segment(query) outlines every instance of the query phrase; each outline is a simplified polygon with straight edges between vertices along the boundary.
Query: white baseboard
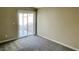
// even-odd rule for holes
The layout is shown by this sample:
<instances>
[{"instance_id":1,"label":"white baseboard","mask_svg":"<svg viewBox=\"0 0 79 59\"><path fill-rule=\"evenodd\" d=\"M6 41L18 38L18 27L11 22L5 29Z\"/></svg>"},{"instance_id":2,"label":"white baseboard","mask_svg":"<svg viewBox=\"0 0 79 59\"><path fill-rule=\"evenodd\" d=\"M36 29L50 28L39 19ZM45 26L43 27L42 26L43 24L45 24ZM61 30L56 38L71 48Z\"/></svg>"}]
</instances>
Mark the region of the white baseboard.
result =
<instances>
[{"instance_id":1,"label":"white baseboard","mask_svg":"<svg viewBox=\"0 0 79 59\"><path fill-rule=\"evenodd\" d=\"M27 36L22 37L17 37L8 39L1 41L0 42L1 43L2 43L14 40L19 39L26 37L27 37L29 36ZM32 35L28 35L30 36Z\"/></svg>"},{"instance_id":2,"label":"white baseboard","mask_svg":"<svg viewBox=\"0 0 79 59\"><path fill-rule=\"evenodd\" d=\"M12 40L19 39L17 38L10 38L12 39L8 39L1 41L0 42L1 43L7 42Z\"/></svg>"},{"instance_id":3,"label":"white baseboard","mask_svg":"<svg viewBox=\"0 0 79 59\"><path fill-rule=\"evenodd\" d=\"M49 38L41 35L37 35L39 36L52 41L64 46L74 50L77 51L79 51L79 49L76 48L63 43L55 40Z\"/></svg>"}]
</instances>

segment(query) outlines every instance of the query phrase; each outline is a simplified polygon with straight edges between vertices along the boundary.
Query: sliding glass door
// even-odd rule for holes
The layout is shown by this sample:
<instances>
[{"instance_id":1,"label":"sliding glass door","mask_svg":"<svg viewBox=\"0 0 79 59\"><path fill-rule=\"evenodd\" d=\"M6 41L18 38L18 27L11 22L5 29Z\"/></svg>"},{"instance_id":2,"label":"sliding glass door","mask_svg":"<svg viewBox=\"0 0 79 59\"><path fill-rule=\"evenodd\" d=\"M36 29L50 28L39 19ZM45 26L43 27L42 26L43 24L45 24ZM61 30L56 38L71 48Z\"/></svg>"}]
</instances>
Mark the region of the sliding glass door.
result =
<instances>
[{"instance_id":1,"label":"sliding glass door","mask_svg":"<svg viewBox=\"0 0 79 59\"><path fill-rule=\"evenodd\" d=\"M31 12L18 12L18 16L19 22L18 20L19 24L18 22L19 26L19 30L17 31L19 31L18 35L20 36L18 37L25 37L23 36L33 35L35 32L34 27L35 29L34 22L35 24L34 20L34 16L35 14Z\"/></svg>"}]
</instances>

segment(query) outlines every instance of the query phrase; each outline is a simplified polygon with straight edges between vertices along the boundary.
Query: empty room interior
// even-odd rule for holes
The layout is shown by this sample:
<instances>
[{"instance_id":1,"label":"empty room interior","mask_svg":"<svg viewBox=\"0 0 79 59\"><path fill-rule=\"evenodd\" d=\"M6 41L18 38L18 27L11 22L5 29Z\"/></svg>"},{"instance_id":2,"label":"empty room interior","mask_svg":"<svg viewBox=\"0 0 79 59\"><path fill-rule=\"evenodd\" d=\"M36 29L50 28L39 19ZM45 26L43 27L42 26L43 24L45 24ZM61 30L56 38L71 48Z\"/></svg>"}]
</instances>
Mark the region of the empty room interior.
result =
<instances>
[{"instance_id":1,"label":"empty room interior","mask_svg":"<svg viewBox=\"0 0 79 59\"><path fill-rule=\"evenodd\" d=\"M0 51L78 51L79 49L79 8L77 7L0 7Z\"/></svg>"}]
</instances>

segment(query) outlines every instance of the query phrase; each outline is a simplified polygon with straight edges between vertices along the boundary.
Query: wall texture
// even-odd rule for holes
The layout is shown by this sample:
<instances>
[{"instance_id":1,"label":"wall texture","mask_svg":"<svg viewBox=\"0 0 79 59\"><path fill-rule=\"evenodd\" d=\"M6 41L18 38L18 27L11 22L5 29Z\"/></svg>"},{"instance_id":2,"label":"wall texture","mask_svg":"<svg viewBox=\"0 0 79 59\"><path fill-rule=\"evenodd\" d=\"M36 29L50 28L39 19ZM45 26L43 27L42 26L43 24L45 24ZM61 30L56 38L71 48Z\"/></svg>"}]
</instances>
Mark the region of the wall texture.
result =
<instances>
[{"instance_id":1,"label":"wall texture","mask_svg":"<svg viewBox=\"0 0 79 59\"><path fill-rule=\"evenodd\" d=\"M66 45L73 47L77 49L79 49L79 8L65 8L67 7L63 8L65 7L61 8L56 8L52 7L54 8L42 8L38 9L37 20L37 34L43 37L48 38L51 40L57 41Z\"/></svg>"},{"instance_id":2,"label":"wall texture","mask_svg":"<svg viewBox=\"0 0 79 59\"><path fill-rule=\"evenodd\" d=\"M18 37L18 23L17 10L30 10L35 11L35 9L34 8L24 7L15 7L17 8L13 7L0 7L0 41L7 40L11 38L14 38Z\"/></svg>"}]
</instances>

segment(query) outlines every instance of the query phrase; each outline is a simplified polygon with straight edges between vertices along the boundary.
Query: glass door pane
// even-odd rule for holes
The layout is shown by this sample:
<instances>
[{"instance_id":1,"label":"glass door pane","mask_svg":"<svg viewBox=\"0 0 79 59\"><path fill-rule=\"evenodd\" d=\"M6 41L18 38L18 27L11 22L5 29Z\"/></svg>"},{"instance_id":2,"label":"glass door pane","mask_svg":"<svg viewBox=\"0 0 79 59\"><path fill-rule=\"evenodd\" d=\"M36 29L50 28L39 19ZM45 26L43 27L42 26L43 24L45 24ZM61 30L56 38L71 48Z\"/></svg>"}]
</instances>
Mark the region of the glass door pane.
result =
<instances>
[{"instance_id":1,"label":"glass door pane","mask_svg":"<svg viewBox=\"0 0 79 59\"><path fill-rule=\"evenodd\" d=\"M19 13L18 17L19 15L19 37L22 37L27 36L27 14L21 13Z\"/></svg>"},{"instance_id":2,"label":"glass door pane","mask_svg":"<svg viewBox=\"0 0 79 59\"><path fill-rule=\"evenodd\" d=\"M33 34L34 29L33 31L34 25L33 22L34 24L33 19L33 14L31 13L32 14L28 13L28 35L33 35L34 33Z\"/></svg>"},{"instance_id":3,"label":"glass door pane","mask_svg":"<svg viewBox=\"0 0 79 59\"><path fill-rule=\"evenodd\" d=\"M24 13L24 36L27 36L28 34L28 14L26 13Z\"/></svg>"}]
</instances>

